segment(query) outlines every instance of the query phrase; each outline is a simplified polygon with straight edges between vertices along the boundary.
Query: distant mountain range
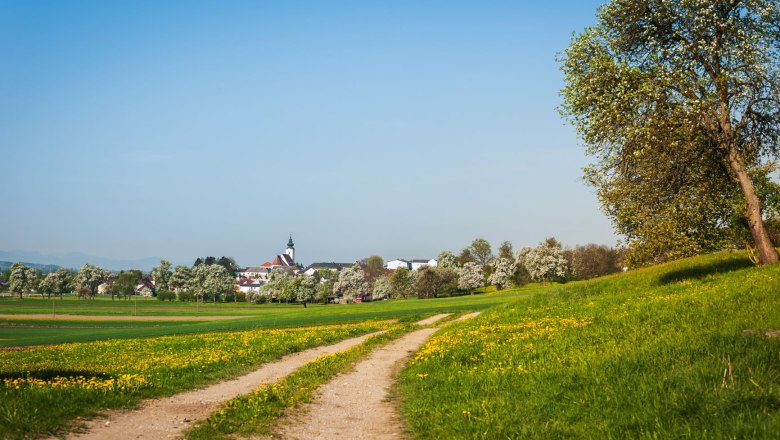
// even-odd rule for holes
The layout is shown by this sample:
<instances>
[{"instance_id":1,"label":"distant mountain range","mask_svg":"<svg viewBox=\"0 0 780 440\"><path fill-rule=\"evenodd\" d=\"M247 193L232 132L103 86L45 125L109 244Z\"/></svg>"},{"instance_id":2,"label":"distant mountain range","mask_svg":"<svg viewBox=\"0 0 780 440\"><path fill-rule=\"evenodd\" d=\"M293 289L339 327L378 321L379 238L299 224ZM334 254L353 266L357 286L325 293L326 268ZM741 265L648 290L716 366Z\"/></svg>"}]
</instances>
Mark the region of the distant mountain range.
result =
<instances>
[{"instance_id":1,"label":"distant mountain range","mask_svg":"<svg viewBox=\"0 0 780 440\"><path fill-rule=\"evenodd\" d=\"M87 262L107 270L116 271L131 269L139 269L143 271L150 271L153 267L158 265L160 261L160 257L152 257L140 259L113 259L101 257L75 252L53 255L42 254L38 252L17 250L10 251L0 250L0 266L5 269L2 265L6 262L30 262L25 264L31 267L38 269L39 266L44 268L51 267L54 269L39 269L43 271L55 270L62 267L72 269L77 269Z\"/></svg>"},{"instance_id":2,"label":"distant mountain range","mask_svg":"<svg viewBox=\"0 0 780 440\"><path fill-rule=\"evenodd\" d=\"M60 266L47 264L41 264L25 262L21 262L26 266L36 269L40 272L45 273L53 272L61 268ZM16 262L4 261L0 261L0 271L6 270L12 266Z\"/></svg>"}]
</instances>

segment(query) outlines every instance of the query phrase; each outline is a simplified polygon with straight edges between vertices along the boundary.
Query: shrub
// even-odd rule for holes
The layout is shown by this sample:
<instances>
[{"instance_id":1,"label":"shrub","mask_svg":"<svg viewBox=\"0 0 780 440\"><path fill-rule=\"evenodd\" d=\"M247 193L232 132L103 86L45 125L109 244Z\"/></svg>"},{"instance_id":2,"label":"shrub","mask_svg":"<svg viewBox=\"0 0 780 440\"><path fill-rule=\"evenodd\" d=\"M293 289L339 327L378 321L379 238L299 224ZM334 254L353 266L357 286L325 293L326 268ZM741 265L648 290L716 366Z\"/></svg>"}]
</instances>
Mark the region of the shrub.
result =
<instances>
[{"instance_id":1,"label":"shrub","mask_svg":"<svg viewBox=\"0 0 780 440\"><path fill-rule=\"evenodd\" d=\"M172 301L176 299L176 295L174 292L165 290L160 290L157 294L157 299L161 301Z\"/></svg>"},{"instance_id":2,"label":"shrub","mask_svg":"<svg viewBox=\"0 0 780 440\"><path fill-rule=\"evenodd\" d=\"M190 302L195 301L196 298L193 292L188 290L183 290L185 291L179 291L178 294L178 300L184 302Z\"/></svg>"}]
</instances>

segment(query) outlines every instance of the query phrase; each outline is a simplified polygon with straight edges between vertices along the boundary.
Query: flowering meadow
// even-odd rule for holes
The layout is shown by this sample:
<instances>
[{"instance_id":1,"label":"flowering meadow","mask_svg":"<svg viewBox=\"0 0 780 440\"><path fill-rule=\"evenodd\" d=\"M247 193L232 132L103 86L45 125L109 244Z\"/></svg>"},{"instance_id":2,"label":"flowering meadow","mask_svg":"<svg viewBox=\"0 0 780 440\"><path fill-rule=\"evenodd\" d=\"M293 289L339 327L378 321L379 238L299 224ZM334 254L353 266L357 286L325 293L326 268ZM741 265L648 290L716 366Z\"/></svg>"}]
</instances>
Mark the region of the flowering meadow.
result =
<instances>
[{"instance_id":1,"label":"flowering meadow","mask_svg":"<svg viewBox=\"0 0 780 440\"><path fill-rule=\"evenodd\" d=\"M131 405L143 398L170 394L245 372L262 363L289 353L386 328L388 324L383 322L369 322L360 324L283 329L222 332L140 339L128 339L46 346L16 351L0 351L0 438L29 438L60 432L68 422L79 416L89 416L101 409Z\"/></svg>"},{"instance_id":2,"label":"flowering meadow","mask_svg":"<svg viewBox=\"0 0 780 440\"><path fill-rule=\"evenodd\" d=\"M763 336L761 328L780 329L780 270L779 266L752 267L743 253L724 253L690 259L586 282L571 283L542 290L531 299L493 308L474 320L452 325L436 334L413 357L398 383L403 412L415 438L777 438L780 428L780 339Z\"/></svg>"}]
</instances>

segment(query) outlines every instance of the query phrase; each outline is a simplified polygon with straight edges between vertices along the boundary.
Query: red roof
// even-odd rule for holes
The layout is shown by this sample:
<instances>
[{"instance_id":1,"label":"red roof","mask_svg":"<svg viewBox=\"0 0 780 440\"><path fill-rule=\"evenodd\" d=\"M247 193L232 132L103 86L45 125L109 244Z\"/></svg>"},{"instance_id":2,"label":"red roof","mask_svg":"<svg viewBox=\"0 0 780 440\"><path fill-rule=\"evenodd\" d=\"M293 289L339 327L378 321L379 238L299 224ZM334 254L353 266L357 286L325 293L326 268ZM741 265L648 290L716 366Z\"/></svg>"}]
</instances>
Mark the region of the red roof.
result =
<instances>
[{"instance_id":1,"label":"red roof","mask_svg":"<svg viewBox=\"0 0 780 440\"><path fill-rule=\"evenodd\" d=\"M260 266L263 267L269 267L273 265L269 262L265 262Z\"/></svg>"}]
</instances>

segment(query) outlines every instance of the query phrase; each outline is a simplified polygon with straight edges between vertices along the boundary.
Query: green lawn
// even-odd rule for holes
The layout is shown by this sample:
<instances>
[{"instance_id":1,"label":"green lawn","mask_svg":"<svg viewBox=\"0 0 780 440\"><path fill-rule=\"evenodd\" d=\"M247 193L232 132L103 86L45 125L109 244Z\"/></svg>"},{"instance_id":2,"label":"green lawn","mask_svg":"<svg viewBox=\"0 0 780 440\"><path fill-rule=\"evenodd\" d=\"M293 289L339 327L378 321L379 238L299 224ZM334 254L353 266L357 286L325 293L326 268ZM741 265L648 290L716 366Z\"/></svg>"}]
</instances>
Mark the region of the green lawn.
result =
<instances>
[{"instance_id":1,"label":"green lawn","mask_svg":"<svg viewBox=\"0 0 780 440\"><path fill-rule=\"evenodd\" d=\"M722 253L674 262L642 270L538 291L530 300L511 303L489 310L479 318L440 331L418 352L400 378L399 391L410 430L416 438L759 438L776 438L780 432L780 339L744 335L747 329L780 328L780 265L753 268L742 253Z\"/></svg>"},{"instance_id":2,"label":"green lawn","mask_svg":"<svg viewBox=\"0 0 780 440\"><path fill-rule=\"evenodd\" d=\"M482 310L496 305L528 297L539 288L534 287L495 293L463 296L450 298L393 300L359 304L331 305L309 305L306 309L300 305L272 304L258 305L242 303L212 304L201 304L199 313L195 311L195 305L145 300L138 300L138 316L201 316L205 318L216 316L243 316L238 319L211 321L76 321L51 319L51 300L37 298L0 300L0 313L13 314L39 313L42 320L33 320L26 318L0 318L0 347L92 341L107 339L149 337L166 335L265 328L281 328L366 321L373 319L411 319L437 313ZM54 304L57 312L78 315L131 316L135 310L133 302L100 299L92 301L66 299L61 302L57 299Z\"/></svg>"}]
</instances>

